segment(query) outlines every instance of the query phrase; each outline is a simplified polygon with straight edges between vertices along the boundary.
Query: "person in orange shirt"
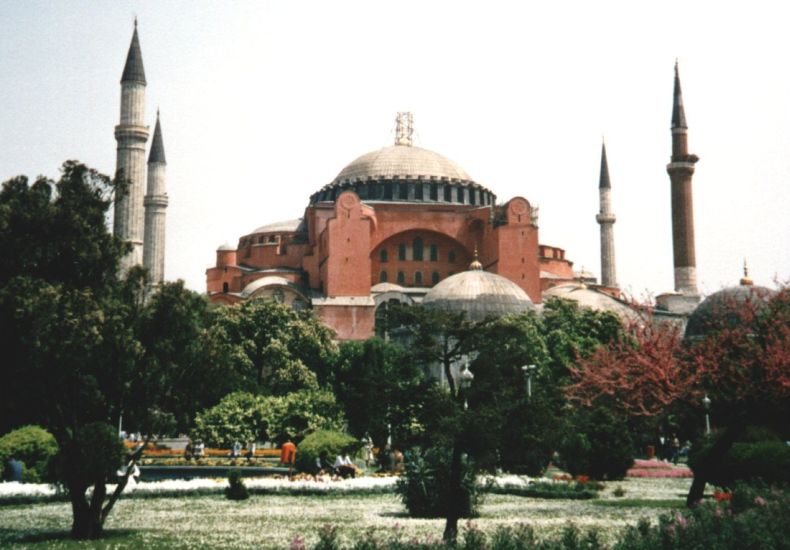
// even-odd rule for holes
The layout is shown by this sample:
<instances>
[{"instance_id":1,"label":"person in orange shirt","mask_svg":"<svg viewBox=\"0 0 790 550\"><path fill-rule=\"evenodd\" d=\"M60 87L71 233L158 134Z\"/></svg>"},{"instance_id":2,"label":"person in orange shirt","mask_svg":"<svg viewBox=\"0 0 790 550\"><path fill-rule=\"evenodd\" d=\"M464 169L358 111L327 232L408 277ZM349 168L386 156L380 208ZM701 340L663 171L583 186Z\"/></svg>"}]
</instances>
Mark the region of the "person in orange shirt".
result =
<instances>
[{"instance_id":1,"label":"person in orange shirt","mask_svg":"<svg viewBox=\"0 0 790 550\"><path fill-rule=\"evenodd\" d=\"M287 465L289 469L289 476L292 475L292 471L295 463L296 445L288 438L281 448L281 452L280 461L282 465Z\"/></svg>"}]
</instances>

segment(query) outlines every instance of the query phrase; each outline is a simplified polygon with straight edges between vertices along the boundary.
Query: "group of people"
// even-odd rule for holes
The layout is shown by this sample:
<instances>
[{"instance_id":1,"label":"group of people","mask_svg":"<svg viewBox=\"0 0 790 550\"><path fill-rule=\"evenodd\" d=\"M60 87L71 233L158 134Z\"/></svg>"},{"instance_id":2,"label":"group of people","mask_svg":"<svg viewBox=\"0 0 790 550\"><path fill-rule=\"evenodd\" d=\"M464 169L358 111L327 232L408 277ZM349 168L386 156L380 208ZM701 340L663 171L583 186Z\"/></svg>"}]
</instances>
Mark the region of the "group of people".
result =
<instances>
[{"instance_id":1,"label":"group of people","mask_svg":"<svg viewBox=\"0 0 790 550\"><path fill-rule=\"evenodd\" d=\"M330 464L328 452L323 450L316 459L313 475L317 477L322 475L337 476L344 479L356 477L359 470L352 460L347 452L338 454L333 463Z\"/></svg>"},{"instance_id":2,"label":"group of people","mask_svg":"<svg viewBox=\"0 0 790 550\"><path fill-rule=\"evenodd\" d=\"M195 458L197 459L205 457L205 444L201 441L193 443L191 439L187 443L184 452L184 457L188 460Z\"/></svg>"}]
</instances>

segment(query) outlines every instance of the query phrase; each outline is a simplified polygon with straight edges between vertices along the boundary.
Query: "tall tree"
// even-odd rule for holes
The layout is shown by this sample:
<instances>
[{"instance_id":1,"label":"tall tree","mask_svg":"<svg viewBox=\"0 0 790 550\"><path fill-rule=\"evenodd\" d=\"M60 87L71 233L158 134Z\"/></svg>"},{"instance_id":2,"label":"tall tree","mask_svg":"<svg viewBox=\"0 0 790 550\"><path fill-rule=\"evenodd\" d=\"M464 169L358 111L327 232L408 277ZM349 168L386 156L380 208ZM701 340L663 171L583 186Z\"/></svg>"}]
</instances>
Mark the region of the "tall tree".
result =
<instances>
[{"instance_id":1,"label":"tall tree","mask_svg":"<svg viewBox=\"0 0 790 550\"><path fill-rule=\"evenodd\" d=\"M649 318L633 323L626 336L599 350L571 371L576 382L567 389L571 398L587 403L600 399L610 400L632 415L653 416L664 414L673 406L682 405L702 415L703 397L709 394L720 431L705 460L701 461L687 499L689 506L701 500L707 478L706 472L717 464L749 424L772 425L787 434L787 427L776 419L785 419L790 411L790 291L785 287L767 301L755 300L730 304L727 315L719 316L719 324L709 327L704 337L683 343L678 326L654 322Z\"/></svg>"},{"instance_id":2,"label":"tall tree","mask_svg":"<svg viewBox=\"0 0 790 550\"><path fill-rule=\"evenodd\" d=\"M251 300L241 304L212 310L205 342L205 357L225 373L224 393L235 391L247 391L282 395L303 388L310 389L329 382L337 350L330 331L316 319L311 312L298 313L286 306L270 300Z\"/></svg>"},{"instance_id":3,"label":"tall tree","mask_svg":"<svg viewBox=\"0 0 790 550\"><path fill-rule=\"evenodd\" d=\"M40 178L31 186L25 177L11 179L0 189L0 343L5 355L0 367L0 421L4 430L23 423L41 423L55 435L59 445L58 474L70 497L73 512L72 535L76 538L100 537L103 525L129 478L123 476L114 493L107 496L105 483L109 474L119 466L122 454L116 426L122 410L142 424L152 426L152 410L180 410L184 406L173 399L190 358L190 339L200 325L201 301L184 297L179 285L163 287L163 293L144 306L145 271L134 269L122 281L118 276L119 259L130 248L107 231L105 219L114 192L124 192L107 177L76 162L66 162L58 182Z\"/></svg>"}]
</instances>

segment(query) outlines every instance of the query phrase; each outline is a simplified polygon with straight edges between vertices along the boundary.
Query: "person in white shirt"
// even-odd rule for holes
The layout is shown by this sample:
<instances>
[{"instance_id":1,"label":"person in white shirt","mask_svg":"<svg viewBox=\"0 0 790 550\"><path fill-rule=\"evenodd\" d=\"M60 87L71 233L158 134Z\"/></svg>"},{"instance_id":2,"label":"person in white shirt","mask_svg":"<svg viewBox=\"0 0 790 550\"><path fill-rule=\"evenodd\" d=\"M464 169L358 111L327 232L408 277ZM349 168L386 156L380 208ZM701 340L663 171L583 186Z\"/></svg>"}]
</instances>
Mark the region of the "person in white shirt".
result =
<instances>
[{"instance_id":1,"label":"person in white shirt","mask_svg":"<svg viewBox=\"0 0 790 550\"><path fill-rule=\"evenodd\" d=\"M356 467L348 455L339 454L337 457L333 466L338 475L339 475L343 478L347 478L349 477L354 478L356 474Z\"/></svg>"}]
</instances>

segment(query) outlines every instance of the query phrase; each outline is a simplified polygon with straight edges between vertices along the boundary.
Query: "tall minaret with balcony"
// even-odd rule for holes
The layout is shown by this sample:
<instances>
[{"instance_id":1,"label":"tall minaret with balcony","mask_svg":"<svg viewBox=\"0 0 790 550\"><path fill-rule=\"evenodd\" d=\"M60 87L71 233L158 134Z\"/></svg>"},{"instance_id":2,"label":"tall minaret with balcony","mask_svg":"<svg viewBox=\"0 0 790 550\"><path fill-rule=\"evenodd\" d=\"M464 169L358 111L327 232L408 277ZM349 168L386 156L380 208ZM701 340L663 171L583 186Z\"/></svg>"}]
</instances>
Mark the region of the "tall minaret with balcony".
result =
<instances>
[{"instance_id":1,"label":"tall minaret with balcony","mask_svg":"<svg viewBox=\"0 0 790 550\"><path fill-rule=\"evenodd\" d=\"M600 226L601 279L601 284L606 287L617 288L615 260L615 251L613 229L616 218L611 207L611 188L605 144L604 142L602 146L599 185L599 212L596 216L596 220Z\"/></svg>"},{"instance_id":2,"label":"tall minaret with balcony","mask_svg":"<svg viewBox=\"0 0 790 550\"><path fill-rule=\"evenodd\" d=\"M688 129L684 109L677 61L675 65L673 109L671 127L672 141L672 151L671 162L666 166L671 182L671 199L675 290L685 296L698 296L696 269L692 189L692 178L698 157L688 152Z\"/></svg>"},{"instance_id":3,"label":"tall minaret with balcony","mask_svg":"<svg viewBox=\"0 0 790 550\"><path fill-rule=\"evenodd\" d=\"M166 209L168 205L168 198L165 188L165 178L166 164L159 112L157 110L157 118L148 161L147 192L144 199L145 215L145 223L143 257L143 265L148 269L151 282L154 286L160 284L164 281L165 236Z\"/></svg>"},{"instance_id":4,"label":"tall minaret with balcony","mask_svg":"<svg viewBox=\"0 0 790 550\"><path fill-rule=\"evenodd\" d=\"M121 262L121 270L125 274L132 266L143 264L144 217L143 199L145 182L145 159L146 145L149 133L144 123L145 115L145 94L146 82L137 29L137 23L135 19L134 31L121 80L121 97L120 122L115 128L115 136L117 143L116 173L127 183L127 192L116 197L114 213L114 234L121 239L132 244L132 250Z\"/></svg>"}]
</instances>

